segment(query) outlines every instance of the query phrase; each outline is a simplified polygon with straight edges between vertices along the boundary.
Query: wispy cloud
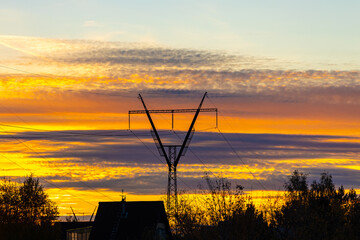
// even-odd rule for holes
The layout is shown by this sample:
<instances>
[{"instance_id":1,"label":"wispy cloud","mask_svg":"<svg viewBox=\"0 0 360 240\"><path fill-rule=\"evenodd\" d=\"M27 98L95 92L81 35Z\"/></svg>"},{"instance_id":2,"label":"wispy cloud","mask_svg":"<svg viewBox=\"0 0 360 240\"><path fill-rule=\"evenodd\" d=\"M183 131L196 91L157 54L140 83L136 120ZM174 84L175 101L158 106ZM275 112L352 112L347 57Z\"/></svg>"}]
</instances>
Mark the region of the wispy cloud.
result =
<instances>
[{"instance_id":1,"label":"wispy cloud","mask_svg":"<svg viewBox=\"0 0 360 240\"><path fill-rule=\"evenodd\" d=\"M186 49L176 49L142 43L130 43L42 39L37 38L2 36L0 42L6 46L30 55L24 58L19 59L17 68L26 70L15 75L1 75L2 83L14 88L24 88L30 85L35 89L71 90L112 91L130 90L155 91L201 91L205 89L216 94L228 95L264 97L268 96L285 101L321 101L358 103L356 96L359 90L360 80L360 73L356 71L296 70L277 69L285 64L273 59L264 59L231 54L227 52Z\"/></svg>"},{"instance_id":2,"label":"wispy cloud","mask_svg":"<svg viewBox=\"0 0 360 240\"><path fill-rule=\"evenodd\" d=\"M264 180L273 189L280 186L278 182L295 169L301 169L315 176L321 170L331 169L332 174L339 176L336 183L348 186L354 176L360 174L359 170L352 169L352 166L359 166L360 138L341 136L309 135L271 134L224 134L236 150L236 155L219 134L199 132L194 137L191 149L183 159L179 167L179 177L186 179L193 186L199 184L204 173L208 171L225 176L233 180L242 181L246 188L257 182L251 175L252 171L258 178ZM75 132L63 131L48 131L46 132L26 132L2 135L1 141L13 142L15 138L22 141L41 143L47 142L46 147L39 147L45 149L35 153L28 150L27 154L29 158L45 162L49 169L54 169L52 173L57 172L64 185L68 187L76 187L81 185L78 180L88 181L92 184L101 184L105 187L113 181L124 182L144 182L144 177L148 178L146 186L140 185L136 188L142 193L146 193L148 188L155 189L164 184L166 173L165 161L157 155L156 150L149 133L136 132L149 149L145 148L142 143L131 134L123 131L79 131ZM69 176L66 169L73 169L77 174ZM12 147L7 154L17 154ZM175 137L170 135L164 135L164 141L169 137ZM102 170L108 173L105 175L101 174ZM129 172L124 172L125 168L129 168ZM353 175L344 175L350 171ZM109 187L113 192L117 190ZM24 152L20 148L19 153ZM2 152L7 153L3 148Z\"/></svg>"},{"instance_id":3,"label":"wispy cloud","mask_svg":"<svg viewBox=\"0 0 360 240\"><path fill-rule=\"evenodd\" d=\"M178 176L189 185L196 186L206 170L240 182L248 188L261 188L251 173L266 184L268 188L278 190L282 185L285 176L295 169L301 169L313 176L326 169L333 174L337 184L356 185L359 181L352 181L359 173L360 130L358 124L359 117L360 71L333 71L308 69L296 64L273 59L244 56L227 52L190 49L179 49L147 43L129 43L32 38L28 37L0 36L1 45L21 52L22 56L8 61L2 56L0 61L6 68L0 76L1 101L8 108L13 110L13 114L0 106L0 113L4 121L19 124L21 118L26 124L55 129L88 129L74 134L67 131L41 131L31 132L26 129L20 129L24 132L3 133L0 138L4 145L2 152L28 163L26 159L54 171L41 172L40 176L48 178L67 188L84 188L78 181L83 180L95 187L118 191L122 185L127 186L135 193L144 194L160 193L165 187L167 170L165 165L128 131L87 130L92 129L127 129L127 111L140 106L136 100L137 92L143 93L151 108L175 106L193 106L203 92L208 91L225 119L221 119L220 128L226 128L225 135L237 152L237 156L219 134L196 132L191 148L198 157L204 161L205 167L190 150L182 160ZM148 132L135 131L156 156L156 149ZM29 144L37 153L31 151L18 142L15 148L14 137ZM205 117L201 126L213 127L213 121ZM87 27L96 26L95 22L86 22ZM176 124L184 125L185 119L179 119ZM212 102L207 100L205 106L214 107ZM232 127L224 125L227 120L231 122ZM239 134L235 132L245 132L254 134ZM170 136L165 134L163 139L167 140ZM9 174L15 171L9 168Z\"/></svg>"}]
</instances>

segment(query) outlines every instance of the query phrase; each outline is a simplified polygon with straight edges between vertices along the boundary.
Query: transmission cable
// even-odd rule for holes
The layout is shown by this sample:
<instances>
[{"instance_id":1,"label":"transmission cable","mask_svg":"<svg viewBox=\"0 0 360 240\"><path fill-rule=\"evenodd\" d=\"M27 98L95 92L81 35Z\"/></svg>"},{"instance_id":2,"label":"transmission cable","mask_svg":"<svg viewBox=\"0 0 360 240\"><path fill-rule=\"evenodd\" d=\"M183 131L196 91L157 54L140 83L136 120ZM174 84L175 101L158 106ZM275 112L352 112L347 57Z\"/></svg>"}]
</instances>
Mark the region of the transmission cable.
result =
<instances>
[{"instance_id":1,"label":"transmission cable","mask_svg":"<svg viewBox=\"0 0 360 240\"><path fill-rule=\"evenodd\" d=\"M129 129L106 130L100 130L104 132L98 133L85 133L79 131L86 131L88 130L80 130L78 131L80 132L76 132L69 130L52 130L36 128L22 126L9 124L1 123L0 122L0 126L15 128L30 130L34 130L35 131L24 132L27 134L41 135L45 135L45 132L50 133L56 133L60 134L56 136L57 137L74 137L77 135L84 136L105 137L115 137L130 136L134 136L131 134L106 134L109 133L113 133L122 131L125 132L129 130ZM150 134L144 134L136 134L139 136L150 136ZM164 135L171 135L171 133L164 133L166 134L161 134ZM101 131L99 130L89 130L92 131ZM70 135L68 136L62 136L64 135ZM206 130L208 129L204 129L202 130ZM54 134L50 135L54 136Z\"/></svg>"},{"instance_id":2,"label":"transmission cable","mask_svg":"<svg viewBox=\"0 0 360 240\"><path fill-rule=\"evenodd\" d=\"M146 147L155 157L156 158L162 163L162 164L167 165L163 160L160 159L162 158L160 158L145 144L132 130L128 130ZM187 184L187 183L177 176L178 179L186 186L191 190L192 190L194 189Z\"/></svg>"},{"instance_id":3,"label":"transmission cable","mask_svg":"<svg viewBox=\"0 0 360 240\"><path fill-rule=\"evenodd\" d=\"M214 174L214 176L217 180L219 177L209 169L202 159L196 154L195 153L188 145L188 150L190 150L190 151L201 164L203 164L207 171L208 172L210 172L213 176ZM180 136L178 136L178 134L174 131L173 131L176 136L181 140ZM211 129L213 129L212 127Z\"/></svg>"},{"instance_id":4,"label":"transmission cable","mask_svg":"<svg viewBox=\"0 0 360 240\"><path fill-rule=\"evenodd\" d=\"M48 181L45 178L47 177L41 177L42 180L56 188L76 198L77 198L82 201L88 204L94 206L98 206L94 204L72 193L71 193L64 189L56 185L55 183ZM30 173L32 173L32 171L22 166L18 163L17 162L12 160L6 156L1 153L0 152L0 156L1 156L9 161L13 163L19 167ZM36 171L35 169L34 171Z\"/></svg>"},{"instance_id":5,"label":"transmission cable","mask_svg":"<svg viewBox=\"0 0 360 240\"><path fill-rule=\"evenodd\" d=\"M214 175L217 180L218 176L212 172L200 158L200 157L197 156L188 145L188 150L190 150L190 151L195 157L199 162L203 164L207 171L208 172L209 172ZM210 127L212 128L208 128L197 131L197 132L211 130L209 129L213 129L215 128L216 130L216 127ZM178 133L173 129L172 131L180 140L184 140L182 139L181 139ZM159 115L166 121L169 123L170 123L168 119L163 116L165 115L160 113ZM149 103L148 106L150 106ZM170 109L169 106L168 108ZM165 104L166 106L166 103Z\"/></svg>"},{"instance_id":6,"label":"transmission cable","mask_svg":"<svg viewBox=\"0 0 360 240\"><path fill-rule=\"evenodd\" d=\"M217 129L219 133L227 144L235 154L237 157L245 167L255 180L264 190L268 190L260 180L259 181L253 172L252 172L248 166L239 155L228 139L226 137L221 131L219 127L217 127ZM207 94L207 96L208 98L212 104L216 107L216 106L213 102Z\"/></svg>"},{"instance_id":7,"label":"transmission cable","mask_svg":"<svg viewBox=\"0 0 360 240\"><path fill-rule=\"evenodd\" d=\"M49 163L48 159L47 159L39 153L26 144L24 142L17 138L12 135L10 135L10 137L16 140L27 148L29 149L37 155L43 159L49 164ZM77 181L81 183L86 186L87 186L87 188L91 189L96 192L113 201L113 199L101 192L94 188L90 186L86 183L80 180ZM5 131L0 125L0 130L1 128L3 132L7 133L9 132ZM56 168L56 169L60 170L57 168Z\"/></svg>"}]
</instances>

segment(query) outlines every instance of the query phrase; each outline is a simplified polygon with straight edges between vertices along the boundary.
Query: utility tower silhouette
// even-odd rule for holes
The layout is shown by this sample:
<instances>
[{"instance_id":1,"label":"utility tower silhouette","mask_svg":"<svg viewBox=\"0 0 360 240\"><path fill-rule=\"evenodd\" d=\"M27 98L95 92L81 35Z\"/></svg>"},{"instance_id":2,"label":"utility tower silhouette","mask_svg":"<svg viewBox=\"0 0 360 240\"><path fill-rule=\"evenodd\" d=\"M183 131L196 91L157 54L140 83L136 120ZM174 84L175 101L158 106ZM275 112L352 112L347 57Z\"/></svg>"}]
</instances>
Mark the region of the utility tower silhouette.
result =
<instances>
[{"instance_id":1,"label":"utility tower silhouette","mask_svg":"<svg viewBox=\"0 0 360 240\"><path fill-rule=\"evenodd\" d=\"M168 166L168 177L167 200L167 206L168 212L170 216L175 216L177 209L178 202L177 199L177 177L176 172L177 166L181 157L184 156L189 145L195 130L194 126L198 116L200 112L216 112L216 127L218 124L218 113L217 108L201 108L204 100L208 92L205 92L199 105L197 109L178 109L156 110L148 110L143 99L139 93L139 98L143 104L144 110L129 110L129 130L130 128L130 114L146 114L151 125L152 129L151 133L160 155L165 158ZM153 121L151 117L150 113L172 113L172 129L174 129L174 113L190 113L195 111L195 114L190 126L184 139L182 145L164 145L161 140L157 130ZM165 148L167 148L167 153L165 149Z\"/></svg>"}]
</instances>

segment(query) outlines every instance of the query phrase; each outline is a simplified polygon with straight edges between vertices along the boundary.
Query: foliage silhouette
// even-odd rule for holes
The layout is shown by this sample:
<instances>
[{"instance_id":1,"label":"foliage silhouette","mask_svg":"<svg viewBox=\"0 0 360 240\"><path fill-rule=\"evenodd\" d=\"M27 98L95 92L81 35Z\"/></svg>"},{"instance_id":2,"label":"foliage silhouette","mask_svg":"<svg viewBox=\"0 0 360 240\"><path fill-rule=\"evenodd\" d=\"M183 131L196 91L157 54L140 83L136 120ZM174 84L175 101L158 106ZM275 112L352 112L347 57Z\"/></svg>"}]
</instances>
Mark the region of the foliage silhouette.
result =
<instances>
[{"instance_id":1,"label":"foliage silhouette","mask_svg":"<svg viewBox=\"0 0 360 240\"><path fill-rule=\"evenodd\" d=\"M269 231L267 224L261 212L257 211L251 201L245 197L242 186L238 185L233 189L230 182L224 178L220 178L213 180L208 176L204 176L207 186L201 193L191 197L181 196L178 203L179 208L176 217L176 228L178 233L177 238L184 239L224 239L228 240L237 239L264 239Z\"/></svg>"},{"instance_id":2,"label":"foliage silhouette","mask_svg":"<svg viewBox=\"0 0 360 240\"><path fill-rule=\"evenodd\" d=\"M359 206L359 199L356 195L355 191L351 190L347 194L342 186L337 191L330 174L326 173L322 173L319 182L313 181L309 190L306 175L295 170L293 174L284 185L286 192L285 202L281 209L275 212L272 222L272 226L276 231L276 237L280 239L338 239L359 239L358 230L360 226L356 219L360 217L356 210Z\"/></svg>"},{"instance_id":3,"label":"foliage silhouette","mask_svg":"<svg viewBox=\"0 0 360 240\"><path fill-rule=\"evenodd\" d=\"M223 178L213 180L206 176L207 188L200 194L193 196L180 195L179 206L176 218L177 239L220 239L224 240L247 239L301 240L324 239L334 240L349 239L360 239L360 198L353 189L346 192L342 186L336 189L331 175L327 173L322 173L318 181L313 181L309 187L306 174L295 170L284 184L285 195L281 207L262 211L257 210L251 200L244 195L242 186L238 186L234 189L229 181Z\"/></svg>"},{"instance_id":4,"label":"foliage silhouette","mask_svg":"<svg viewBox=\"0 0 360 240\"><path fill-rule=\"evenodd\" d=\"M18 184L4 178L0 184L0 233L1 239L56 239L57 230L53 226L53 221L57 219L59 213L57 207L54 202L49 199L38 179L34 178L32 175L24 179L23 184Z\"/></svg>"}]
</instances>

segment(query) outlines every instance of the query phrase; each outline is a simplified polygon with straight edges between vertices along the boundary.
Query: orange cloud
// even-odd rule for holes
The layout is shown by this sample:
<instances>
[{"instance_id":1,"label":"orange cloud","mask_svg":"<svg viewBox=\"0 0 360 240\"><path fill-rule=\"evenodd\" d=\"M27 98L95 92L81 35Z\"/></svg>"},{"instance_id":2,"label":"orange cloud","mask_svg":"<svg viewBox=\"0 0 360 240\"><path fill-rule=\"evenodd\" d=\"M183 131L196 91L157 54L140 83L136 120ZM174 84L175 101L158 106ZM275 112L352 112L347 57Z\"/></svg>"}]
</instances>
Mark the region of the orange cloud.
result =
<instances>
[{"instance_id":1,"label":"orange cloud","mask_svg":"<svg viewBox=\"0 0 360 240\"><path fill-rule=\"evenodd\" d=\"M359 117L360 71L290 70L274 67L274 63L265 59L250 58L227 53L186 49L175 49L159 46L132 44L45 39L22 37L0 36L0 44L21 52L22 56L9 61L3 56L0 60L2 69L0 77L1 154L0 167L3 175L17 179L32 172L45 181L51 198L59 203L62 214L66 214L72 205L76 211L91 213L97 202L112 199L118 200L121 187L127 192L128 200L147 199L158 200L166 189L167 166L159 161L152 138L148 133L150 126L145 115L131 116L131 130L145 129L147 134L139 137L142 142L126 130L128 126L128 110L142 109L142 105L136 98L138 93L142 92L149 109L196 108L202 94L208 90L210 98L205 100L203 107L217 107L219 111L219 128L230 140L239 157L216 134L214 114L201 114L195 127L196 131L192 144L195 154L189 151L178 168L180 186L197 186L206 170L258 189L260 181L271 190L281 187L286 176L295 168L305 170L314 175L326 169L335 173L345 185L358 184L357 178L349 179L348 175L359 176L358 138L360 134ZM190 125L193 114L175 115L175 129L181 138ZM171 129L171 115L152 115L158 129L167 130ZM162 131L165 141L175 140L177 136L168 131ZM70 135L65 130L77 131L81 137ZM114 135L105 136L112 130ZM197 158L203 159L203 165Z\"/></svg>"}]
</instances>

